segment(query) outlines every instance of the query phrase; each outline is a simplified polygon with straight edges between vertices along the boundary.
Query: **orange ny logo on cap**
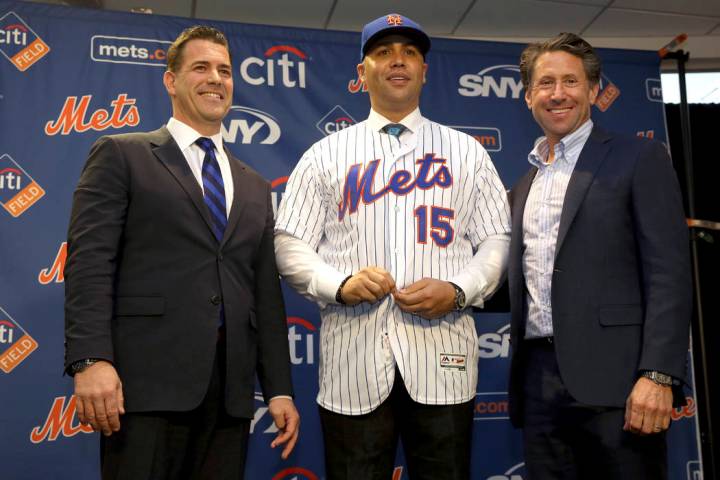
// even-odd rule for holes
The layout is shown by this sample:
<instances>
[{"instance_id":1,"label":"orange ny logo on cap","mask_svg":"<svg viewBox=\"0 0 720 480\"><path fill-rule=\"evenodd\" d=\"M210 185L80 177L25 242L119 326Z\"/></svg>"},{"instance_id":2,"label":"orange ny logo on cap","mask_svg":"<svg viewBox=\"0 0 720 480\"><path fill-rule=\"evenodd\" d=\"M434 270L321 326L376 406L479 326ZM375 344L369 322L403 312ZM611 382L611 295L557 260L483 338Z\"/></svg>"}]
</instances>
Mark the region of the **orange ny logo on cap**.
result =
<instances>
[{"instance_id":1,"label":"orange ny logo on cap","mask_svg":"<svg viewBox=\"0 0 720 480\"><path fill-rule=\"evenodd\" d=\"M397 14L392 14L387 16L387 21L388 25L395 26L397 26L402 25L403 21L401 16Z\"/></svg>"}]
</instances>

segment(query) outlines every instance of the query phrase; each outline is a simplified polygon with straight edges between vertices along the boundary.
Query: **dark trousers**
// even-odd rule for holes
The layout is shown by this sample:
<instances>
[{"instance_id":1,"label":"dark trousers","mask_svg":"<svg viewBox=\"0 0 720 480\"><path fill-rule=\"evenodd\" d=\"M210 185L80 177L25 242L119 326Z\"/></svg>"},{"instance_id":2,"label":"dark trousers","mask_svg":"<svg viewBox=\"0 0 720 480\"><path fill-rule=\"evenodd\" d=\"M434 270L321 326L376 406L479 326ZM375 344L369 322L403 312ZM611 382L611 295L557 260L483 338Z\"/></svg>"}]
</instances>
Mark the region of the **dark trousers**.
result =
<instances>
[{"instance_id":1,"label":"dark trousers","mask_svg":"<svg viewBox=\"0 0 720 480\"><path fill-rule=\"evenodd\" d=\"M250 419L229 417L224 406L224 342L219 342L217 354L207 395L199 407L189 412L165 412L127 413L121 417L121 430L108 437L101 437L101 464L103 480L206 480L243 480L249 432Z\"/></svg>"},{"instance_id":2,"label":"dark trousers","mask_svg":"<svg viewBox=\"0 0 720 480\"><path fill-rule=\"evenodd\" d=\"M320 407L320 416L324 438L326 473L328 480L356 479L361 480L388 480L392 478L399 437L402 441L410 480L464 480L469 478L474 401L453 405L426 405L415 402L410 397L403 383L400 373L396 370L395 382L390 395L376 410L364 415L353 416L338 414Z\"/></svg>"},{"instance_id":3,"label":"dark trousers","mask_svg":"<svg viewBox=\"0 0 720 480\"><path fill-rule=\"evenodd\" d=\"M525 341L524 418L523 435L526 467L529 480L561 479L566 480L623 480L662 480L667 478L667 454L665 433L643 436L623 431L625 408L589 406L576 401L565 388L560 375L553 345L546 340Z\"/></svg>"}]
</instances>

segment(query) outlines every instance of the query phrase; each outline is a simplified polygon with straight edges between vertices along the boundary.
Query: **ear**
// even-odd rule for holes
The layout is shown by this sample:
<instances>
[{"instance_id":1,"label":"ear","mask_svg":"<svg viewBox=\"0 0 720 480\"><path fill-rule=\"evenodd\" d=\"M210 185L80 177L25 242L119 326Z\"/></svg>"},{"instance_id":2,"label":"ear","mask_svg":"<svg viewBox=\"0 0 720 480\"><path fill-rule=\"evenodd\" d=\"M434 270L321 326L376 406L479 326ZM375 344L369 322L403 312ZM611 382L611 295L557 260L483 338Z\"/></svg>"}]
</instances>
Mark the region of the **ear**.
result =
<instances>
[{"instance_id":1,"label":"ear","mask_svg":"<svg viewBox=\"0 0 720 480\"><path fill-rule=\"evenodd\" d=\"M599 93L599 83L597 83L591 87L589 94L589 100L591 105L594 105L596 100Z\"/></svg>"},{"instance_id":2,"label":"ear","mask_svg":"<svg viewBox=\"0 0 720 480\"><path fill-rule=\"evenodd\" d=\"M526 104L529 110L532 110L532 96L531 89L527 87L525 89L524 99L525 97Z\"/></svg>"},{"instance_id":3,"label":"ear","mask_svg":"<svg viewBox=\"0 0 720 480\"><path fill-rule=\"evenodd\" d=\"M428 68L428 64L427 63L423 63L423 84L427 83L426 82L426 77Z\"/></svg>"},{"instance_id":4,"label":"ear","mask_svg":"<svg viewBox=\"0 0 720 480\"><path fill-rule=\"evenodd\" d=\"M365 81L364 74L365 70L364 65L364 61L360 63L358 63L356 69L357 69L358 77L360 80L364 82Z\"/></svg>"},{"instance_id":5,"label":"ear","mask_svg":"<svg viewBox=\"0 0 720 480\"><path fill-rule=\"evenodd\" d=\"M172 71L166 70L163 76L163 83L168 93L171 97L175 95L175 73L171 72Z\"/></svg>"}]
</instances>

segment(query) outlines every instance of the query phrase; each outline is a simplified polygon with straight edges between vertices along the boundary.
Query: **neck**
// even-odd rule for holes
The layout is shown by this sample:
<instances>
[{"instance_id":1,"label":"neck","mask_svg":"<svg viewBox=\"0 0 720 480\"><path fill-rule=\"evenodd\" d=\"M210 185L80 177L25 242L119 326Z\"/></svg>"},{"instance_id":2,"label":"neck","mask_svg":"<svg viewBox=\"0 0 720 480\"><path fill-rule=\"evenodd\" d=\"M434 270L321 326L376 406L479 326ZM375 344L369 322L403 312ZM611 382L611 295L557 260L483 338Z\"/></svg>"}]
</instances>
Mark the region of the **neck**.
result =
<instances>
[{"instance_id":1,"label":"neck","mask_svg":"<svg viewBox=\"0 0 720 480\"><path fill-rule=\"evenodd\" d=\"M371 104L371 107L379 114L391 121L397 123L414 111L417 107L417 104L407 109L391 109L383 108L375 104Z\"/></svg>"},{"instance_id":2,"label":"neck","mask_svg":"<svg viewBox=\"0 0 720 480\"><path fill-rule=\"evenodd\" d=\"M221 125L220 122L211 124L195 122L193 122L183 116L174 113L173 117L177 120L192 128L202 135L208 137L215 135L220 132Z\"/></svg>"}]
</instances>

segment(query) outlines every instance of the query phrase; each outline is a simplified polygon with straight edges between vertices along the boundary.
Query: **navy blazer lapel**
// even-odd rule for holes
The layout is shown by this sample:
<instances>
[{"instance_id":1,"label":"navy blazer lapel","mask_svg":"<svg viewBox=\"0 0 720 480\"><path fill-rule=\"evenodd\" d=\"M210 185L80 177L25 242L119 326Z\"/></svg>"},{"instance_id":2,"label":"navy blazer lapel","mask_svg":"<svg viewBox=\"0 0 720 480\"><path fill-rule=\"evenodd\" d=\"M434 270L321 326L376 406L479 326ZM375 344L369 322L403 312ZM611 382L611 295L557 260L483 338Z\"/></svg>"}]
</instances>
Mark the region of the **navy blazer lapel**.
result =
<instances>
[{"instance_id":1,"label":"navy blazer lapel","mask_svg":"<svg viewBox=\"0 0 720 480\"><path fill-rule=\"evenodd\" d=\"M243 195L240 194L245 192L244 181L246 175L244 171L245 167L240 161L229 152L226 147L225 152L231 168L234 191L233 200L227 224L221 244L221 248L225 244L236 227L244 206L242 200Z\"/></svg>"},{"instance_id":2,"label":"navy blazer lapel","mask_svg":"<svg viewBox=\"0 0 720 480\"><path fill-rule=\"evenodd\" d=\"M512 189L510 193L511 216L512 224L512 231L517 233L512 236L511 247L511 254L519 254L522 249L521 247L523 243L522 239L524 211L530 188L537 172L537 167L531 167L529 171L522 177Z\"/></svg>"},{"instance_id":3,"label":"navy blazer lapel","mask_svg":"<svg viewBox=\"0 0 720 480\"><path fill-rule=\"evenodd\" d=\"M209 229L212 231L211 223L208 210L205 203L202 190L177 144L166 127L163 127L151 133L151 142L153 152L156 156L165 166L175 178L191 199Z\"/></svg>"},{"instance_id":4,"label":"navy blazer lapel","mask_svg":"<svg viewBox=\"0 0 720 480\"><path fill-rule=\"evenodd\" d=\"M556 259L569 229L585 197L598 169L606 157L610 149L609 141L612 137L607 133L595 125L581 152L568 184L563 204L555 250Z\"/></svg>"}]
</instances>

